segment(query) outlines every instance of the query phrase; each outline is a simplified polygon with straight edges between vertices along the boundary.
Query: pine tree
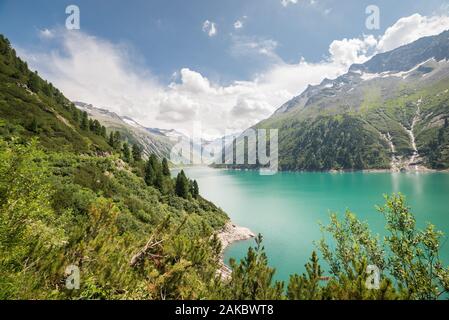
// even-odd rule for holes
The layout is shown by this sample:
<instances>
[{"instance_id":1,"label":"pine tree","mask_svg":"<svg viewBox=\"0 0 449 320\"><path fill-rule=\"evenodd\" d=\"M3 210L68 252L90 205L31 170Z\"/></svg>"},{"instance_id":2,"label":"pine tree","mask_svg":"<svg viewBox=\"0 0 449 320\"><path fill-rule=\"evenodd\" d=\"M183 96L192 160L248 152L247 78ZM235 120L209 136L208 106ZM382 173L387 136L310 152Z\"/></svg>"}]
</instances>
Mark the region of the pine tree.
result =
<instances>
[{"instance_id":1,"label":"pine tree","mask_svg":"<svg viewBox=\"0 0 449 320\"><path fill-rule=\"evenodd\" d=\"M29 124L27 128L30 131L34 133L38 133L38 124L36 118L33 118L31 122Z\"/></svg>"},{"instance_id":2,"label":"pine tree","mask_svg":"<svg viewBox=\"0 0 449 320\"><path fill-rule=\"evenodd\" d=\"M119 131L115 131L113 137L113 147L116 149L120 149L121 145L121 135Z\"/></svg>"},{"instance_id":3,"label":"pine tree","mask_svg":"<svg viewBox=\"0 0 449 320\"><path fill-rule=\"evenodd\" d=\"M148 160L145 167L145 173L144 177L145 183L149 186L153 185L155 179L156 173L155 175L154 169L149 160Z\"/></svg>"},{"instance_id":4,"label":"pine tree","mask_svg":"<svg viewBox=\"0 0 449 320\"><path fill-rule=\"evenodd\" d=\"M105 138L107 137L106 128L105 126L101 126L101 135L104 139Z\"/></svg>"},{"instance_id":5,"label":"pine tree","mask_svg":"<svg viewBox=\"0 0 449 320\"><path fill-rule=\"evenodd\" d=\"M168 161L166 158L163 158L162 163L162 172L164 176L170 176L170 171Z\"/></svg>"},{"instance_id":6,"label":"pine tree","mask_svg":"<svg viewBox=\"0 0 449 320\"><path fill-rule=\"evenodd\" d=\"M90 129L89 128L89 122L88 115L86 111L84 111L83 113L82 111L81 125L81 129L86 130Z\"/></svg>"},{"instance_id":7,"label":"pine tree","mask_svg":"<svg viewBox=\"0 0 449 320\"><path fill-rule=\"evenodd\" d=\"M176 181L175 192L177 196L187 199L189 198L189 189L190 185L188 180L183 170L181 170L181 171L177 176Z\"/></svg>"},{"instance_id":8,"label":"pine tree","mask_svg":"<svg viewBox=\"0 0 449 320\"><path fill-rule=\"evenodd\" d=\"M39 78L37 72L35 73L30 73L27 85L30 90L35 93L38 93L40 89L40 83Z\"/></svg>"},{"instance_id":9,"label":"pine tree","mask_svg":"<svg viewBox=\"0 0 449 320\"><path fill-rule=\"evenodd\" d=\"M136 143L134 143L132 147L132 156L135 162L136 161L140 161L142 158L142 150L140 146Z\"/></svg>"},{"instance_id":10,"label":"pine tree","mask_svg":"<svg viewBox=\"0 0 449 320\"><path fill-rule=\"evenodd\" d=\"M89 119L88 122L88 126L90 131L95 133L94 121L91 119Z\"/></svg>"},{"instance_id":11,"label":"pine tree","mask_svg":"<svg viewBox=\"0 0 449 320\"><path fill-rule=\"evenodd\" d=\"M109 145L112 147L114 147L114 137L113 132L110 132L109 139Z\"/></svg>"},{"instance_id":12,"label":"pine tree","mask_svg":"<svg viewBox=\"0 0 449 320\"><path fill-rule=\"evenodd\" d=\"M149 162L150 162L155 172L163 171L162 170L161 165L156 156L157 155L151 154L149 158Z\"/></svg>"},{"instance_id":13,"label":"pine tree","mask_svg":"<svg viewBox=\"0 0 449 320\"><path fill-rule=\"evenodd\" d=\"M74 121L74 122L78 124L79 122L79 113L78 109L73 109L72 117Z\"/></svg>"},{"instance_id":14,"label":"pine tree","mask_svg":"<svg viewBox=\"0 0 449 320\"><path fill-rule=\"evenodd\" d=\"M312 256L309 262L305 265L306 271L302 276L297 275L297 274L290 276L290 280L288 285L287 296L290 300L317 300L321 298L321 292L319 283L323 276L323 272L319 264L319 260L315 251L313 251Z\"/></svg>"},{"instance_id":15,"label":"pine tree","mask_svg":"<svg viewBox=\"0 0 449 320\"><path fill-rule=\"evenodd\" d=\"M161 172L160 164L159 163L156 156L153 154L151 154L146 164L145 169L145 176L144 178L147 185L155 185L158 173Z\"/></svg>"},{"instance_id":16,"label":"pine tree","mask_svg":"<svg viewBox=\"0 0 449 320\"><path fill-rule=\"evenodd\" d=\"M164 177L162 173L162 171L157 171L155 175L154 184L155 187L163 193L164 193Z\"/></svg>"},{"instance_id":17,"label":"pine tree","mask_svg":"<svg viewBox=\"0 0 449 320\"><path fill-rule=\"evenodd\" d=\"M199 188L198 184L196 180L195 179L192 183L192 188L191 192L193 197L196 198L200 197L199 196Z\"/></svg>"},{"instance_id":18,"label":"pine tree","mask_svg":"<svg viewBox=\"0 0 449 320\"><path fill-rule=\"evenodd\" d=\"M101 135L101 129L102 131L101 127L102 127L99 121L98 120L94 120L92 123L92 127L91 132L92 130L95 134L100 135Z\"/></svg>"},{"instance_id":19,"label":"pine tree","mask_svg":"<svg viewBox=\"0 0 449 320\"><path fill-rule=\"evenodd\" d=\"M131 155L128 143L124 143L122 148L123 158L125 162L130 163L131 161Z\"/></svg>"}]
</instances>

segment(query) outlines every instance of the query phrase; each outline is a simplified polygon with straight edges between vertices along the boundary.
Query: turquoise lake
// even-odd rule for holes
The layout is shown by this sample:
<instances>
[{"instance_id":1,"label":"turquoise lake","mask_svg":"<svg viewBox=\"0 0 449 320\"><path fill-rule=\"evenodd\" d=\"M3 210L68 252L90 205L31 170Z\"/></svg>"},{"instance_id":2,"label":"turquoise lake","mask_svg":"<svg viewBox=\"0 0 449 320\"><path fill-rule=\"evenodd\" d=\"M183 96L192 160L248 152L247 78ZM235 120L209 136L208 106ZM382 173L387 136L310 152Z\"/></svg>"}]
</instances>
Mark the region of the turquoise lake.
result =
<instances>
[{"instance_id":1,"label":"turquoise lake","mask_svg":"<svg viewBox=\"0 0 449 320\"><path fill-rule=\"evenodd\" d=\"M264 242L270 265L277 269L276 279L287 280L290 274L303 272L305 264L315 247L313 243L321 238L319 222L328 223L330 212L337 212L341 217L348 208L355 213L360 220L368 222L372 231L383 235L385 223L381 214L374 207L383 204L383 195L400 192L405 195L420 227L429 221L449 236L449 174L445 173L300 173L283 172L272 176L263 176L255 171L242 171L222 170L198 167L185 169L187 176L198 181L202 196L213 202L227 212L234 223L250 228L253 232L263 234ZM234 244L226 250L225 261L232 257L239 259L245 255L249 246L254 245L254 240ZM441 251L444 262L449 264L449 242L445 236L442 241L443 245Z\"/></svg>"}]
</instances>

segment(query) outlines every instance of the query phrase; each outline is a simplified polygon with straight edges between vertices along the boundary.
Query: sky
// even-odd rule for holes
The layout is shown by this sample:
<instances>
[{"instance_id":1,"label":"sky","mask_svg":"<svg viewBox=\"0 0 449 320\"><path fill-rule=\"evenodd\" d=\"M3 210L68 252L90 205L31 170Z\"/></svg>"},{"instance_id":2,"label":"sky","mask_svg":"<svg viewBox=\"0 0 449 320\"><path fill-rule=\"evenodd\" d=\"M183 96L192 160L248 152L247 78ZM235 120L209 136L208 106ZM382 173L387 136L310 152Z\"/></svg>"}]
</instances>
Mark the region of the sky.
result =
<instances>
[{"instance_id":1,"label":"sky","mask_svg":"<svg viewBox=\"0 0 449 320\"><path fill-rule=\"evenodd\" d=\"M19 55L45 78L57 86L70 100L86 102L133 118L145 126L179 130L188 133L199 123L205 138L219 137L228 132L241 131L269 116L281 105L300 93L310 84L317 84L325 78L334 78L346 72L352 63L362 63L375 54L393 49L424 36L437 34L449 28L449 0L190 0L132 0L128 1L108 0L67 1L63 0L0 0L0 32L9 38ZM80 30L66 29L66 8L74 4L80 9ZM366 9L374 4L379 10L378 29L368 28L366 21L373 14Z\"/></svg>"}]
</instances>

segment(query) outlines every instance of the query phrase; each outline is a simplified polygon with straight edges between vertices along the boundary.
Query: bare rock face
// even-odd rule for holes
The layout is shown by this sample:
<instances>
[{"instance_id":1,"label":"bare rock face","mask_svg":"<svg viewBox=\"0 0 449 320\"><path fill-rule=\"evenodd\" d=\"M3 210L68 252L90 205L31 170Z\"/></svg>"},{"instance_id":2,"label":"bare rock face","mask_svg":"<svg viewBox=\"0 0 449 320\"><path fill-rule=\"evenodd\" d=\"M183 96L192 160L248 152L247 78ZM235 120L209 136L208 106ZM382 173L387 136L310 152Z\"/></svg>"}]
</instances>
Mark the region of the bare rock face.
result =
<instances>
[{"instance_id":1,"label":"bare rock face","mask_svg":"<svg viewBox=\"0 0 449 320\"><path fill-rule=\"evenodd\" d=\"M243 227L238 226L232 223L233 222L228 222L223 228L217 235L217 236L220 241L222 245L222 250L220 260L220 268L216 271L221 277L224 281L229 280L233 271L224 263L224 250L230 245L235 242L241 241L248 240L255 237L255 235L250 229Z\"/></svg>"},{"instance_id":2,"label":"bare rock face","mask_svg":"<svg viewBox=\"0 0 449 320\"><path fill-rule=\"evenodd\" d=\"M247 228L238 226L230 222L223 227L222 231L218 234L218 238L221 242L223 250L224 250L230 245L235 242L241 241L248 240L255 237L255 235L252 231Z\"/></svg>"}]
</instances>

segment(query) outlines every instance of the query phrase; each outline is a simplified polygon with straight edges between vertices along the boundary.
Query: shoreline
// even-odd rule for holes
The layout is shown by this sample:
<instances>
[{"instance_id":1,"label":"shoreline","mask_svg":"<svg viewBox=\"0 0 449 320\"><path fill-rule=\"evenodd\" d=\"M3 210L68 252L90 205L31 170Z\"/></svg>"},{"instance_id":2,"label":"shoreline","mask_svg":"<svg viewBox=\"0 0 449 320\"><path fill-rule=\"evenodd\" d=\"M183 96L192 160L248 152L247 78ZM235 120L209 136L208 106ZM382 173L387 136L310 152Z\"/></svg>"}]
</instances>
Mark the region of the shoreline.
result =
<instances>
[{"instance_id":1,"label":"shoreline","mask_svg":"<svg viewBox=\"0 0 449 320\"><path fill-rule=\"evenodd\" d=\"M449 173L449 169L433 169L421 166L418 167L418 168L402 170L382 168L376 169L339 169L317 170L279 170L278 173L406 173ZM209 168L221 170L238 171L259 171L259 168L228 168L224 167L204 166Z\"/></svg>"},{"instance_id":2,"label":"shoreline","mask_svg":"<svg viewBox=\"0 0 449 320\"><path fill-rule=\"evenodd\" d=\"M239 226L230 221L229 220L217 234L217 237L222 245L222 249L220 255L220 263L219 261L220 268L216 271L224 281L230 278L232 271L226 264L224 261L224 253L227 248L231 245L237 242L249 240L256 236L249 228Z\"/></svg>"}]
</instances>

